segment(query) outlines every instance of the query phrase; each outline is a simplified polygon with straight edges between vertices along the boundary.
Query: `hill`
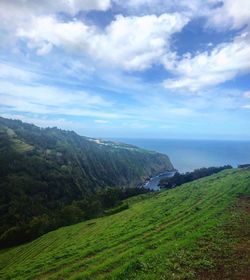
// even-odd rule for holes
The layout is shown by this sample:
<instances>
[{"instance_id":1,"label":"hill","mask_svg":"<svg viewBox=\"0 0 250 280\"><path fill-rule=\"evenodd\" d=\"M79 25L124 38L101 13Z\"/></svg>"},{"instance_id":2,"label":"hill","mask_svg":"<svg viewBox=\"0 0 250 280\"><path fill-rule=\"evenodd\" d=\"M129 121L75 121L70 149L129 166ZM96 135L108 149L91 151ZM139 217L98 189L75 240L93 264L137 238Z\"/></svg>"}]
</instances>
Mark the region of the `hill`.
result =
<instances>
[{"instance_id":1,"label":"hill","mask_svg":"<svg viewBox=\"0 0 250 280\"><path fill-rule=\"evenodd\" d=\"M249 256L250 250L249 236L250 232L250 218L249 214L250 200L250 169L233 169L223 171L217 174L188 183L174 189L135 197L128 200L129 209L123 211L110 216L95 219L53 231L28 244L14 248L0 251L0 279L108 279L116 280L143 279L147 280L164 279L207 279L249 279L250 260Z\"/></svg>"},{"instance_id":2,"label":"hill","mask_svg":"<svg viewBox=\"0 0 250 280\"><path fill-rule=\"evenodd\" d=\"M0 246L8 246L30 240L50 230L88 218L90 214L95 217L102 210L98 199L94 200L92 196L107 188L121 188L134 187L149 176L162 171L174 169L167 156L156 152L143 150L131 145L80 136L72 131L66 131L55 128L47 128L43 129L31 124L24 123L20 121L0 118Z\"/></svg>"}]
</instances>

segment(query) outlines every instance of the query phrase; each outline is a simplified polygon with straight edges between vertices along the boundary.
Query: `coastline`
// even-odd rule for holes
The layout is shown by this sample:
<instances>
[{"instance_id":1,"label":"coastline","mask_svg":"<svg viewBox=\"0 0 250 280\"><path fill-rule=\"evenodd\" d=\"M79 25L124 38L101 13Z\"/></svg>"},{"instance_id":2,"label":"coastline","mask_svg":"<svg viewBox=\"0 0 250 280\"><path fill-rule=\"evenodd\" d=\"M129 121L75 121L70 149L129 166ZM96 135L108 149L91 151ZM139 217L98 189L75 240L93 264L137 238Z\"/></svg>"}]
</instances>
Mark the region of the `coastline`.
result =
<instances>
[{"instance_id":1,"label":"coastline","mask_svg":"<svg viewBox=\"0 0 250 280\"><path fill-rule=\"evenodd\" d=\"M174 169L170 171L168 170L164 172L159 173L156 175L148 177L141 185L140 187L141 187L155 191L159 191L160 189L159 183L161 179L168 177L172 177L178 170Z\"/></svg>"}]
</instances>

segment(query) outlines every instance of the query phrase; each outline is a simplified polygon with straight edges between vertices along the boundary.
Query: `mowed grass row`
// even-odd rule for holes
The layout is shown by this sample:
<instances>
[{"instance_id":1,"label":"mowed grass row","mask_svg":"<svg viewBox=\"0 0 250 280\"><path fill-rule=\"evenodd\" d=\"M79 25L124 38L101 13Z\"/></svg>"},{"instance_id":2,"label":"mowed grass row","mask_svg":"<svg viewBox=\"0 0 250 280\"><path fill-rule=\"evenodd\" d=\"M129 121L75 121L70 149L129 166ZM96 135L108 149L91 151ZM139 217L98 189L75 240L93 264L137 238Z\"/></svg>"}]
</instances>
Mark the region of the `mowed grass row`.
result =
<instances>
[{"instance_id":1,"label":"mowed grass row","mask_svg":"<svg viewBox=\"0 0 250 280\"><path fill-rule=\"evenodd\" d=\"M201 179L174 189L155 194L141 196L128 200L129 209L113 215L88 221L51 232L32 242L18 247L0 251L0 279L122 279L197 279L196 271L213 267L214 261L209 254L204 253L200 244L204 237L208 240L212 239L219 244L224 241L223 231L218 230L225 222L228 217L228 209L235 204L238 196L250 194L250 170L227 170L215 175Z\"/></svg>"}]
</instances>

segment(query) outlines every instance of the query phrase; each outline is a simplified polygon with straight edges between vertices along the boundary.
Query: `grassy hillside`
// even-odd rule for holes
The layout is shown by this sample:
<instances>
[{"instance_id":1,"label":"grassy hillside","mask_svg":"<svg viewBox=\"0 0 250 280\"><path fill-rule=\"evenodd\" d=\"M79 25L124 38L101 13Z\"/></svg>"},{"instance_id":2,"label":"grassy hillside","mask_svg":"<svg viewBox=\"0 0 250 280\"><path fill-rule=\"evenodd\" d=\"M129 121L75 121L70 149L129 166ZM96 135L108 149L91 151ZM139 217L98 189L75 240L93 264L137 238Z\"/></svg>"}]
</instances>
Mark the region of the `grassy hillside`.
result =
<instances>
[{"instance_id":1,"label":"grassy hillside","mask_svg":"<svg viewBox=\"0 0 250 280\"><path fill-rule=\"evenodd\" d=\"M89 138L77 135L74 131L66 131L55 128L42 128L16 120L11 120L0 117L0 247L23 243L60 226L71 224L87 219L90 215L98 216L102 210L99 199L93 199L93 195L108 188L134 187L150 175L173 168L169 159L166 155L141 149L137 147L125 144Z\"/></svg>"},{"instance_id":2,"label":"grassy hillside","mask_svg":"<svg viewBox=\"0 0 250 280\"><path fill-rule=\"evenodd\" d=\"M0 279L115 279L119 280L140 279L151 280L162 279L248 279L250 266L249 259L250 248L249 239L250 230L249 209L250 181L250 169L240 170L227 170L215 175L198 180L173 189L156 194L148 194L130 199L128 209L113 215L88 221L51 232L28 244L13 248L0 251Z\"/></svg>"}]
</instances>

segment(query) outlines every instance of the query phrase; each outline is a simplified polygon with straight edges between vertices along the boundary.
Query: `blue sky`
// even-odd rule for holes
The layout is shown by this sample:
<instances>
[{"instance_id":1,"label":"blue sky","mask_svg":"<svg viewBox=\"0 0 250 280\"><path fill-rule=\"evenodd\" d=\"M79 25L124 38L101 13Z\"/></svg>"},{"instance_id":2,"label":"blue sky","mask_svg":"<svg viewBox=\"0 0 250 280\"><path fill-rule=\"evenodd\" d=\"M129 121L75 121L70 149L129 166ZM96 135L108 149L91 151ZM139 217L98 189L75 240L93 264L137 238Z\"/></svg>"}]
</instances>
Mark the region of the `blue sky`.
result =
<instances>
[{"instance_id":1,"label":"blue sky","mask_svg":"<svg viewBox=\"0 0 250 280\"><path fill-rule=\"evenodd\" d=\"M0 116L20 119L43 127L54 126L75 131L82 135L97 137L224 139L250 140L250 0L226 0L222 1L210 0L171 1L155 0L79 0L63 1L1 0L0 8Z\"/></svg>"}]
</instances>

